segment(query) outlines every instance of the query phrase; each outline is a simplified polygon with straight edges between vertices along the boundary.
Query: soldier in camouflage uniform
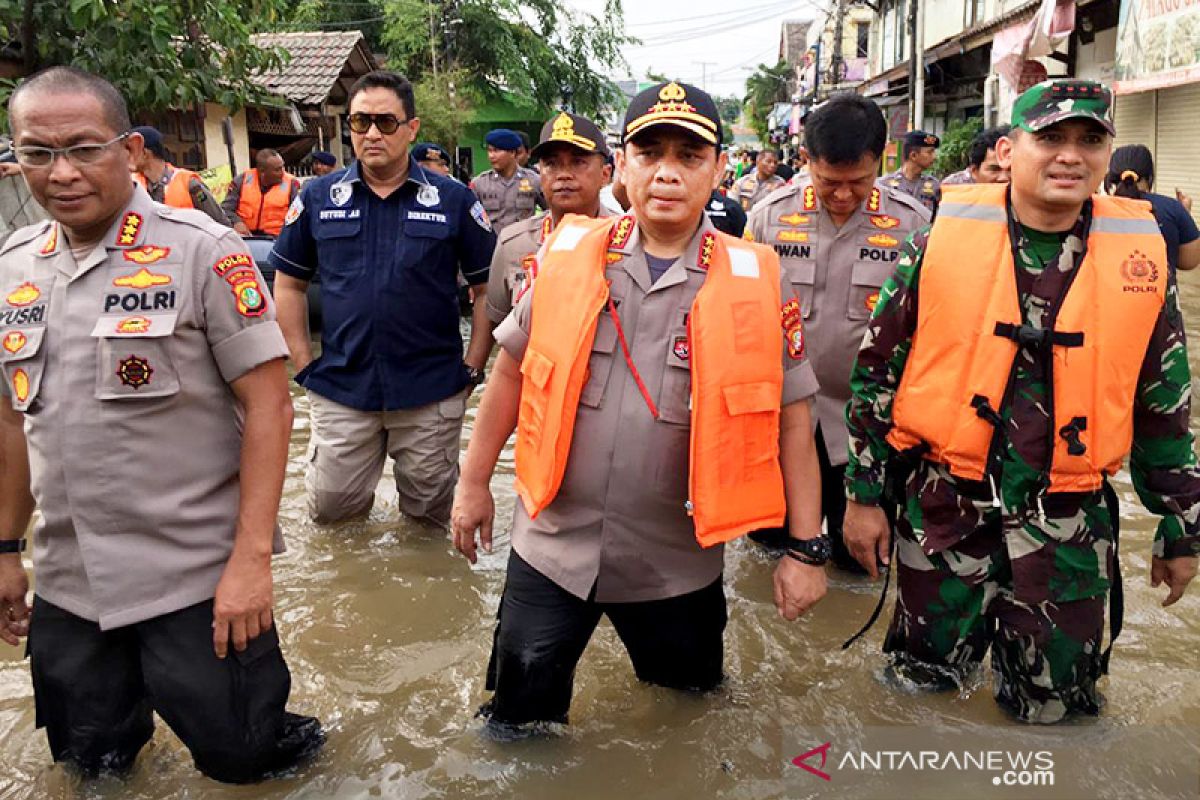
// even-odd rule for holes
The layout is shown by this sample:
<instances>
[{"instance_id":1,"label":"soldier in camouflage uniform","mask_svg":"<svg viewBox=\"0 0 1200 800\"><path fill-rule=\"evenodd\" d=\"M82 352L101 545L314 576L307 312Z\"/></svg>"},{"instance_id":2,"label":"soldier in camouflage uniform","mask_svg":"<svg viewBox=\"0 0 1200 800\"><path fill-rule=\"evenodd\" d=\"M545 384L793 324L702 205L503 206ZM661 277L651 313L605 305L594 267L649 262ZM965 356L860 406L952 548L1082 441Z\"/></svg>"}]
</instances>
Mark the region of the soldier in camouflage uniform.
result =
<instances>
[{"instance_id":1,"label":"soldier in camouflage uniform","mask_svg":"<svg viewBox=\"0 0 1200 800\"><path fill-rule=\"evenodd\" d=\"M1095 685L1106 661L1101 652L1105 597L1113 582L1114 532L1103 491L1046 493L1054 435L1052 390L1046 364L1036 348L1020 346L1008 393L994 414L996 428L985 481L956 477L945 464L922 457L902 486L903 513L897 523L897 605L884 646L896 673L925 686L959 685L991 646L996 701L1023 721L1053 723L1072 713L1097 714L1103 701ZM1093 219L1091 199L1111 147L1110 92L1087 81L1043 82L1022 95L1013 108L1014 134L999 141L1001 165L1012 168L1012 201L1006 205L1023 325L1051 329L1074 275L1080 268ZM1136 491L1148 510L1162 516L1153 544L1152 583L1170 587L1164 606L1177 601L1194 575L1200 548L1200 474L1189 429L1191 379L1176 289L1170 285L1149 337L1133 397L1133 439L1130 469ZM846 545L873 574L877 554L887 563L886 522L876 508L885 489L885 467L895 467L898 456L885 439L892 427L893 403L910 358L921 312L917 290L931 235L937 238L942 223L914 235L905 247L895 275L884 285L851 380L853 394L847 413L852 448L847 473ZM1060 225L1033 226L1030 198L1040 191L1039 200L1077 195L1075 208L1059 202ZM963 189L947 193L947 204Z\"/></svg>"}]
</instances>

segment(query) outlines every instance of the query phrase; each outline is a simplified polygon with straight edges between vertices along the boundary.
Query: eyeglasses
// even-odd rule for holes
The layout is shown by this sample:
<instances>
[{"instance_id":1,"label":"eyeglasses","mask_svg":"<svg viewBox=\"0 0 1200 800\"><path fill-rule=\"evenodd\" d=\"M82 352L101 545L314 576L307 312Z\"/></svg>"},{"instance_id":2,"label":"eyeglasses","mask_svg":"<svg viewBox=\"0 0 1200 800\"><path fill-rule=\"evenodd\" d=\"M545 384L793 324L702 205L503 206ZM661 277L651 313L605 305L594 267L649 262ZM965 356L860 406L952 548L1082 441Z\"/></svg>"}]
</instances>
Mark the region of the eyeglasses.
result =
<instances>
[{"instance_id":1,"label":"eyeglasses","mask_svg":"<svg viewBox=\"0 0 1200 800\"><path fill-rule=\"evenodd\" d=\"M401 124L409 123L409 119L401 120L391 113L379 114L355 113L348 116L349 127L354 133L361 134L367 133L373 124L382 135L390 135L396 132Z\"/></svg>"},{"instance_id":2,"label":"eyeglasses","mask_svg":"<svg viewBox=\"0 0 1200 800\"><path fill-rule=\"evenodd\" d=\"M130 132L126 132L106 142L75 145L63 148L53 148L38 146L17 146L12 149L19 164L27 167L42 168L51 166L57 156L62 155L73 165L77 167L91 166L99 162L111 146L130 137Z\"/></svg>"}]
</instances>

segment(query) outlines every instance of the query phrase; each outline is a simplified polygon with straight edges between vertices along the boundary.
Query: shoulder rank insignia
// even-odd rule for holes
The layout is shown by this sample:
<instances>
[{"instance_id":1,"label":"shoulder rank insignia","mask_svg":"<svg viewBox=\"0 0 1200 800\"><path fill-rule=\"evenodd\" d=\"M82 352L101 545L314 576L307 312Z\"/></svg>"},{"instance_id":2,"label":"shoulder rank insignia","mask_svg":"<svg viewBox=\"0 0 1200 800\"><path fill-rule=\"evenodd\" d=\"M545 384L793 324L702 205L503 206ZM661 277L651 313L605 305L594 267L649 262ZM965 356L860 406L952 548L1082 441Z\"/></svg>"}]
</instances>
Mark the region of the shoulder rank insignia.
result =
<instances>
[{"instance_id":1,"label":"shoulder rank insignia","mask_svg":"<svg viewBox=\"0 0 1200 800\"><path fill-rule=\"evenodd\" d=\"M885 233L880 233L868 237L866 241L870 244L882 247L893 247L899 244L899 240Z\"/></svg>"},{"instance_id":2,"label":"shoulder rank insignia","mask_svg":"<svg viewBox=\"0 0 1200 800\"><path fill-rule=\"evenodd\" d=\"M157 286L168 285L172 282L170 276L151 272L147 268L143 267L135 273L118 277L113 279L113 285L122 288L145 289Z\"/></svg>"},{"instance_id":3,"label":"shoulder rank insignia","mask_svg":"<svg viewBox=\"0 0 1200 800\"><path fill-rule=\"evenodd\" d=\"M548 212L541 223L540 231L539 244L543 244L552 231L554 226L552 217Z\"/></svg>"},{"instance_id":4,"label":"shoulder rank insignia","mask_svg":"<svg viewBox=\"0 0 1200 800\"><path fill-rule=\"evenodd\" d=\"M532 276L536 274L536 255L531 253L523 257L520 264L522 271Z\"/></svg>"},{"instance_id":5,"label":"shoulder rank insignia","mask_svg":"<svg viewBox=\"0 0 1200 800\"><path fill-rule=\"evenodd\" d=\"M150 245L142 245L142 246L130 249L123 252L123 256L125 260L138 264L147 265L166 258L170 251L170 247L162 247Z\"/></svg>"},{"instance_id":6,"label":"shoulder rank insignia","mask_svg":"<svg viewBox=\"0 0 1200 800\"><path fill-rule=\"evenodd\" d=\"M621 217L613 227L609 243L609 249L622 249L627 244L634 227L634 219L631 215L626 215Z\"/></svg>"},{"instance_id":7,"label":"shoulder rank insignia","mask_svg":"<svg viewBox=\"0 0 1200 800\"><path fill-rule=\"evenodd\" d=\"M143 223L143 219L141 215L131 211L126 213L119 228L116 240L116 246L125 247L131 246L136 243L137 238Z\"/></svg>"},{"instance_id":8,"label":"shoulder rank insignia","mask_svg":"<svg viewBox=\"0 0 1200 800\"><path fill-rule=\"evenodd\" d=\"M817 204L815 194L815 190L811 184L804 187L802 198L802 209L805 211L815 211L817 208Z\"/></svg>"},{"instance_id":9,"label":"shoulder rank insignia","mask_svg":"<svg viewBox=\"0 0 1200 800\"><path fill-rule=\"evenodd\" d=\"M744 229L742 237L744 241L754 242L755 238L749 226Z\"/></svg>"},{"instance_id":10,"label":"shoulder rank insignia","mask_svg":"<svg viewBox=\"0 0 1200 800\"><path fill-rule=\"evenodd\" d=\"M872 225L881 230L887 230L898 226L901 222L898 218L886 215L878 215L869 217Z\"/></svg>"},{"instance_id":11,"label":"shoulder rank insignia","mask_svg":"<svg viewBox=\"0 0 1200 800\"><path fill-rule=\"evenodd\" d=\"M778 222L791 226L799 226L809 223L811 217L795 212L794 213L780 217Z\"/></svg>"},{"instance_id":12,"label":"shoulder rank insignia","mask_svg":"<svg viewBox=\"0 0 1200 800\"><path fill-rule=\"evenodd\" d=\"M877 186L872 188L871 193L866 204L866 210L870 213L875 213L879 211L881 206L881 191Z\"/></svg>"},{"instance_id":13,"label":"shoulder rank insignia","mask_svg":"<svg viewBox=\"0 0 1200 800\"><path fill-rule=\"evenodd\" d=\"M697 265L702 269L706 270L710 267L717 243L716 235L711 231L706 231L703 235L697 258Z\"/></svg>"},{"instance_id":14,"label":"shoulder rank insignia","mask_svg":"<svg viewBox=\"0 0 1200 800\"><path fill-rule=\"evenodd\" d=\"M41 290L34 284L30 282L24 282L8 294L6 300L9 305L15 307L23 307L31 305L41 297Z\"/></svg>"}]
</instances>

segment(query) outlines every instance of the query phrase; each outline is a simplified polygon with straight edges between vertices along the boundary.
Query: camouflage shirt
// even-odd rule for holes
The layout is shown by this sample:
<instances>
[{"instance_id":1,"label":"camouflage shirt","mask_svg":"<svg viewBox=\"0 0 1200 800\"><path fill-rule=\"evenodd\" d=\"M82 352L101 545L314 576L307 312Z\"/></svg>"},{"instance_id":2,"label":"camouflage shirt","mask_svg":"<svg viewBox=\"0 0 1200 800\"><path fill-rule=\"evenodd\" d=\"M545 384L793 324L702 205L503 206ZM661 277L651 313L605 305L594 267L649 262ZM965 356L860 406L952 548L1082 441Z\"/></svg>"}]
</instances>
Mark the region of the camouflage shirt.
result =
<instances>
[{"instance_id":1,"label":"camouflage shirt","mask_svg":"<svg viewBox=\"0 0 1200 800\"><path fill-rule=\"evenodd\" d=\"M997 481L1000 503L993 503L989 486L953 478L943 466L924 461L909 486L924 519L927 553L949 548L985 521L1002 514L1005 530L1023 535L1034 548L1065 528L1075 528L1080 537L1095 529L1095 517L1106 514L1100 492L1042 495L1042 467L1049 462L1051 420L1047 413L1048 387L1042 364L1022 348L1019 353L1010 402L999 410L1003 423ZM1135 396L1134 437L1129 465L1134 487L1148 511L1162 517L1155 536L1154 555L1167 558L1200 554L1200 473L1189 428L1191 378L1177 288L1172 284L1146 350ZM893 400L908 357L918 318L918 279L930 229L925 227L905 243L895 274L884 284L851 378L852 397L847 409L851 453L846 474L847 497L861 503L876 504L882 496ZM1024 323L1041 328L1062 303L1070 272L1076 269L1087 231L1090 203L1069 234L1042 234L1017 226L1017 283ZM1102 587L1080 592L1089 596Z\"/></svg>"}]
</instances>

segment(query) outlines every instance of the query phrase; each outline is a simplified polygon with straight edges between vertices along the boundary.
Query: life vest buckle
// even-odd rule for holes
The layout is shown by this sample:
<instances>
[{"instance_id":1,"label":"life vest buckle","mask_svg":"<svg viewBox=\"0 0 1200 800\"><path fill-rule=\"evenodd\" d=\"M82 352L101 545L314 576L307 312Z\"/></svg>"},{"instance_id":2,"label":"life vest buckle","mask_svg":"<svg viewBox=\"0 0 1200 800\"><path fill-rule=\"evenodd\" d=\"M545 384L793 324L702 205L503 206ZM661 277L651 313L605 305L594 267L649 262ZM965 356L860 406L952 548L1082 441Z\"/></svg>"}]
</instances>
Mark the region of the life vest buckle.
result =
<instances>
[{"instance_id":1,"label":"life vest buckle","mask_svg":"<svg viewBox=\"0 0 1200 800\"><path fill-rule=\"evenodd\" d=\"M1087 418L1080 416L1072 418L1070 422L1059 430L1059 434L1067 443L1067 451L1070 456L1084 456L1088 448L1080 440L1080 434L1087 429Z\"/></svg>"}]
</instances>

